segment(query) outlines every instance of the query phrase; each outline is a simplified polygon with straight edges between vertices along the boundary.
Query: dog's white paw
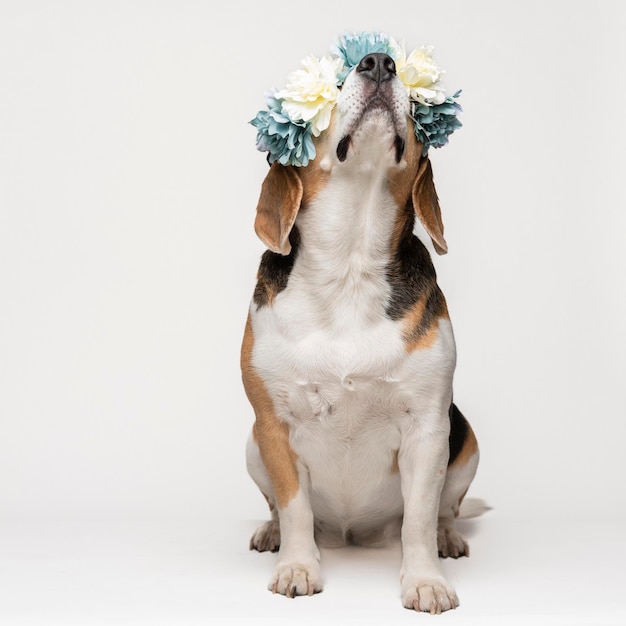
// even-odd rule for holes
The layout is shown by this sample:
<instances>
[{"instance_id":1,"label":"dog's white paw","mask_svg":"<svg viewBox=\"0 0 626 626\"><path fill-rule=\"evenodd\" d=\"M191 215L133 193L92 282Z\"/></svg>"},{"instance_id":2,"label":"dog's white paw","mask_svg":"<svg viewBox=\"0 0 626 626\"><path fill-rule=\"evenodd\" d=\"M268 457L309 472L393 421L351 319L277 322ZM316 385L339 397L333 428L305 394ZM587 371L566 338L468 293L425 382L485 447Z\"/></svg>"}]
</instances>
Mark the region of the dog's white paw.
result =
<instances>
[{"instance_id":1,"label":"dog's white paw","mask_svg":"<svg viewBox=\"0 0 626 626\"><path fill-rule=\"evenodd\" d=\"M439 614L448 610L457 608L459 605L459 601L454 589L448 585L444 579L440 578L427 578L414 581L411 583L403 584L402 598L404 607L418 611L433 614Z\"/></svg>"},{"instance_id":2,"label":"dog's white paw","mask_svg":"<svg viewBox=\"0 0 626 626\"><path fill-rule=\"evenodd\" d=\"M322 591L322 584L319 575L319 565L306 565L299 563L279 563L269 584L268 588L274 593L282 594L290 598L306 595L310 596L314 594Z\"/></svg>"},{"instance_id":3,"label":"dog's white paw","mask_svg":"<svg viewBox=\"0 0 626 626\"><path fill-rule=\"evenodd\" d=\"M449 557L454 559L465 556L469 558L469 546L460 533L453 528L440 527L438 530L437 539L439 556L445 558Z\"/></svg>"},{"instance_id":4,"label":"dog's white paw","mask_svg":"<svg viewBox=\"0 0 626 626\"><path fill-rule=\"evenodd\" d=\"M256 550L260 552L270 551L271 552L278 552L280 545L280 529L278 521L271 520L262 524L262 525L257 528L252 537L249 544L250 550Z\"/></svg>"}]
</instances>

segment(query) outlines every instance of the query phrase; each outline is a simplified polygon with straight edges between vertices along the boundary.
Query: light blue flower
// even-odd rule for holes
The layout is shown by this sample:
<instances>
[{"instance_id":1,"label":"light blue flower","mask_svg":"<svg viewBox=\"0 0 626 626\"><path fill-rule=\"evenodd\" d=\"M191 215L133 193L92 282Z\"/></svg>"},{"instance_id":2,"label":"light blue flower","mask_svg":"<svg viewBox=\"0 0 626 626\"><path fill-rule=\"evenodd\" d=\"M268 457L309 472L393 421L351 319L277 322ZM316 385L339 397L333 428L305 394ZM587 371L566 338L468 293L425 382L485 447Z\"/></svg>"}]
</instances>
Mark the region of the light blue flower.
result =
<instances>
[{"instance_id":1,"label":"light blue flower","mask_svg":"<svg viewBox=\"0 0 626 626\"><path fill-rule=\"evenodd\" d=\"M378 52L387 54L393 58L395 58L397 50L397 44L387 35L383 33L373 32L362 32L360 33L345 33L338 38L331 47L331 52L342 59L344 63L344 68L338 75L339 84L342 84L350 71L354 67L368 54Z\"/></svg>"},{"instance_id":2,"label":"light blue flower","mask_svg":"<svg viewBox=\"0 0 626 626\"><path fill-rule=\"evenodd\" d=\"M412 117L415 124L415 131L418 138L423 145L423 154L425 157L430 147L439 148L447 144L449 135L462 126L457 116L462 111L461 107L456 101L462 92L458 91L454 95L447 98L443 103L430 106L414 102L412 108Z\"/></svg>"},{"instance_id":3,"label":"light blue flower","mask_svg":"<svg viewBox=\"0 0 626 626\"><path fill-rule=\"evenodd\" d=\"M310 160L315 158L316 153L312 137L312 128L309 122L291 120L282 109L282 101L274 96L274 92L269 92L266 97L267 110L260 110L250 124L257 129L256 145L258 150L268 152L268 160L270 164L276 161L283 165L306 166Z\"/></svg>"}]
</instances>

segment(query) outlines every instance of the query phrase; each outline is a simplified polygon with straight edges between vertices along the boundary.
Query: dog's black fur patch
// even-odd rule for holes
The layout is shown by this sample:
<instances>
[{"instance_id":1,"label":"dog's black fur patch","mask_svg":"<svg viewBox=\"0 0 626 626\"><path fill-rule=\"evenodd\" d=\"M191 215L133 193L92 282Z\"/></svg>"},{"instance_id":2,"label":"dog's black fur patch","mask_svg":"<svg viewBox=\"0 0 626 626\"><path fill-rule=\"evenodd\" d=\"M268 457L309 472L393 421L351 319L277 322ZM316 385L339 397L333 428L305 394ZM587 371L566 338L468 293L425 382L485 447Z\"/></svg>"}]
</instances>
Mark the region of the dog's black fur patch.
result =
<instances>
[{"instance_id":1,"label":"dog's black fur patch","mask_svg":"<svg viewBox=\"0 0 626 626\"><path fill-rule=\"evenodd\" d=\"M450 455L449 458L448 465L452 464L461 452L469 431L469 425L466 419L455 404L452 403L449 410L450 427L449 444Z\"/></svg>"},{"instance_id":2,"label":"dog's black fur patch","mask_svg":"<svg viewBox=\"0 0 626 626\"><path fill-rule=\"evenodd\" d=\"M418 339L426 333L434 321L446 311L446 305L444 297L437 284L435 269L427 249L424 245L413 233L413 228L415 219L412 206L407 206L405 210L407 214L407 220L394 257L387 269L387 276L391 289L391 296L386 308L386 314L393 320L401 319L420 299L426 298L424 315L408 339Z\"/></svg>"},{"instance_id":3,"label":"dog's black fur patch","mask_svg":"<svg viewBox=\"0 0 626 626\"><path fill-rule=\"evenodd\" d=\"M254 292L253 300L258 309L271 303L274 297L287 287L289 277L293 267L298 251L300 239L298 228L294 226L289 236L289 240L291 245L291 250L290 254L285 256L268 250L263 253L257 275L257 283Z\"/></svg>"}]
</instances>

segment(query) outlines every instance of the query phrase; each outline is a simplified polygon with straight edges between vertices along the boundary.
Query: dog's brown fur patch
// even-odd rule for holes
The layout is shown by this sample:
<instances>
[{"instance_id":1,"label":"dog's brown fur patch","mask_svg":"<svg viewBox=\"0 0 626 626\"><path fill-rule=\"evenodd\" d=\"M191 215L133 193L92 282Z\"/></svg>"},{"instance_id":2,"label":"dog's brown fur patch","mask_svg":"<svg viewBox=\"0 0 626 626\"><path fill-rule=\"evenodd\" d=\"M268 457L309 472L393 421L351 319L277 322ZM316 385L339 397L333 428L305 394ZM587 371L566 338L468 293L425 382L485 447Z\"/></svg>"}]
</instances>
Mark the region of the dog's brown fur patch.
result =
<instances>
[{"instance_id":1,"label":"dog's brown fur patch","mask_svg":"<svg viewBox=\"0 0 626 626\"><path fill-rule=\"evenodd\" d=\"M393 455L391 469L391 473L393 474L397 474L400 472L398 456L399 454L399 450L393 450Z\"/></svg>"},{"instance_id":2,"label":"dog's brown fur patch","mask_svg":"<svg viewBox=\"0 0 626 626\"><path fill-rule=\"evenodd\" d=\"M406 346L408 352L425 349L431 347L438 337L438 321L440 317L447 317L447 308L445 302L445 298L442 302L438 295L434 297L422 297L403 318L403 334Z\"/></svg>"},{"instance_id":3,"label":"dog's brown fur patch","mask_svg":"<svg viewBox=\"0 0 626 626\"><path fill-rule=\"evenodd\" d=\"M322 169L321 164L328 149L328 138L331 132L325 132L319 137L315 139L316 153L316 158L305 167L297 168L303 187L303 194L301 204L301 209L305 209L318 195L321 190L325 187L329 178L330 174L329 170Z\"/></svg>"},{"instance_id":4,"label":"dog's brown fur patch","mask_svg":"<svg viewBox=\"0 0 626 626\"><path fill-rule=\"evenodd\" d=\"M299 482L297 466L297 457L290 445L288 425L277 418L272 400L261 378L251 363L254 339L250 317L248 317L241 352L241 365L244 387L248 398L255 411L256 419L254 426L254 438L258 443L262 461L270 477L274 490L274 497L279 508L284 508L297 493L299 488Z\"/></svg>"}]
</instances>

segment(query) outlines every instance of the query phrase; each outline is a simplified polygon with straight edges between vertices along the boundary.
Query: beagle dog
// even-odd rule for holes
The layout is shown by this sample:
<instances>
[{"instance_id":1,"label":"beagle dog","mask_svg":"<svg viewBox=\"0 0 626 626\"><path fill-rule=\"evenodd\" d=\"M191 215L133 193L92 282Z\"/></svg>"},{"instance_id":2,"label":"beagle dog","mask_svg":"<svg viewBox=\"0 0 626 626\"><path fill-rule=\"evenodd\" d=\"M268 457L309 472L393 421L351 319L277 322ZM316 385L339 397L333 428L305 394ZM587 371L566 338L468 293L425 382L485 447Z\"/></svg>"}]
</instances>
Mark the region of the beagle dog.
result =
<instances>
[{"instance_id":1,"label":"beagle dog","mask_svg":"<svg viewBox=\"0 0 626 626\"><path fill-rule=\"evenodd\" d=\"M412 232L417 215L440 255L448 251L430 162L410 125L408 97L390 57L380 52L366 55L346 78L332 114L330 125L316 140L317 157L304 168L272 163L259 195L255 231L269 249L263 254L243 339L241 362L244 389L257 417L247 444L247 469L269 504L271 520L258 527L250 542L251 550L279 552L269 589L288 598L322 591L319 545L380 545L400 530L402 547L401 592L404 607L436 614L459 606L457 595L442 573L439 558L468 556L468 545L453 524L477 467L479 454L474 432L452 400L455 342L446 304L428 250Z\"/></svg>"}]
</instances>

